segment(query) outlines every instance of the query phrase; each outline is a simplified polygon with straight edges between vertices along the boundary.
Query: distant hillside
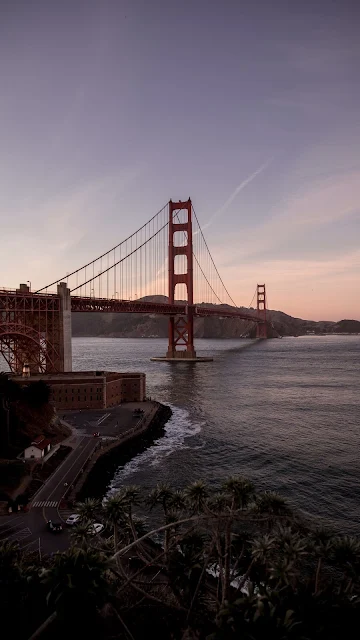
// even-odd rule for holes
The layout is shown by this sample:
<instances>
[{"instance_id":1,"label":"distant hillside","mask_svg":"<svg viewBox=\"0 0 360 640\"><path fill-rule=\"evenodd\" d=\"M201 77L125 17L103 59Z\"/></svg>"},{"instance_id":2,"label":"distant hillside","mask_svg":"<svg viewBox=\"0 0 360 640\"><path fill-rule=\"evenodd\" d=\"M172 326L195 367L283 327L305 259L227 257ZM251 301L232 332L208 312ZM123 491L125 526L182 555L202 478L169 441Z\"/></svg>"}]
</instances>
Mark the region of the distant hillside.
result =
<instances>
[{"instance_id":1,"label":"distant hillside","mask_svg":"<svg viewBox=\"0 0 360 640\"><path fill-rule=\"evenodd\" d=\"M163 316L140 314L83 313L72 313L72 332L74 336L123 337L168 337L168 319ZM329 333L360 333L360 322L355 320L343 320L337 323L328 321L315 322L292 317L280 311L268 311L272 336L298 336L310 333L320 334ZM245 334L249 336L249 323L235 318L208 317L210 318L195 318L195 338L239 338ZM155 302L166 302L167 298L163 296L146 296L143 300ZM255 313L255 309L250 309L250 313Z\"/></svg>"},{"instance_id":2,"label":"distant hillside","mask_svg":"<svg viewBox=\"0 0 360 640\"><path fill-rule=\"evenodd\" d=\"M335 324L333 328L333 332L338 333L355 334L359 333L360 335L360 321L352 320L347 320L345 319Z\"/></svg>"}]
</instances>

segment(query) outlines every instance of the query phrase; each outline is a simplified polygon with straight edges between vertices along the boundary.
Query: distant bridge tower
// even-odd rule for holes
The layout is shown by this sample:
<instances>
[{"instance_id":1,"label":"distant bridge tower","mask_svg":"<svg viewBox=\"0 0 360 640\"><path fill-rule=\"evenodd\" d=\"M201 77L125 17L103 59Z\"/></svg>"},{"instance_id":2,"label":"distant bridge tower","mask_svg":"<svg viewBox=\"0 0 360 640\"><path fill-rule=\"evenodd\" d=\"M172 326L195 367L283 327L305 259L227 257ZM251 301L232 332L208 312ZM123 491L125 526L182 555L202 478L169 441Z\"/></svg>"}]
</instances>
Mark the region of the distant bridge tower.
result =
<instances>
[{"instance_id":1,"label":"distant bridge tower","mask_svg":"<svg viewBox=\"0 0 360 640\"><path fill-rule=\"evenodd\" d=\"M174 305L175 297L175 289L177 284L185 284L187 292L187 314L169 318L169 342L166 358L175 359L181 358L196 359L196 354L194 344L193 269L192 215L192 204L190 198L187 201L169 202L169 254L168 258L169 288L169 303ZM175 272L175 256L180 255L186 256L186 272L179 274ZM174 234L182 230L185 243L180 245L174 243ZM175 221L175 217L179 220L177 214L179 210L185 210L187 219L183 222Z\"/></svg>"},{"instance_id":2,"label":"distant bridge tower","mask_svg":"<svg viewBox=\"0 0 360 640\"><path fill-rule=\"evenodd\" d=\"M266 289L265 284L261 285L257 284L257 314L263 321L257 324L257 330L256 337L259 338L265 339L268 337L267 332L267 320L266 297Z\"/></svg>"}]
</instances>

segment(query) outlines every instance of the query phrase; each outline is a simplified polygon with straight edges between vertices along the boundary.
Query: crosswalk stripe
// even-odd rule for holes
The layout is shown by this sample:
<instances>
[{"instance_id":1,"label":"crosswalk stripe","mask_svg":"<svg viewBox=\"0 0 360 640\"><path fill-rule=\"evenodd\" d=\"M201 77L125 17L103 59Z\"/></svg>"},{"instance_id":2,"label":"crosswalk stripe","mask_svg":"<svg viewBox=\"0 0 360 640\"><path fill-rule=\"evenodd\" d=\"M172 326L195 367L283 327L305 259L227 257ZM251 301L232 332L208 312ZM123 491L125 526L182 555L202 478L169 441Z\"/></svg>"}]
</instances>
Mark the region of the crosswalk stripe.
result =
<instances>
[{"instance_id":1,"label":"crosswalk stripe","mask_svg":"<svg viewBox=\"0 0 360 640\"><path fill-rule=\"evenodd\" d=\"M58 501L35 501L32 506L35 508L46 507L57 507L58 505Z\"/></svg>"}]
</instances>

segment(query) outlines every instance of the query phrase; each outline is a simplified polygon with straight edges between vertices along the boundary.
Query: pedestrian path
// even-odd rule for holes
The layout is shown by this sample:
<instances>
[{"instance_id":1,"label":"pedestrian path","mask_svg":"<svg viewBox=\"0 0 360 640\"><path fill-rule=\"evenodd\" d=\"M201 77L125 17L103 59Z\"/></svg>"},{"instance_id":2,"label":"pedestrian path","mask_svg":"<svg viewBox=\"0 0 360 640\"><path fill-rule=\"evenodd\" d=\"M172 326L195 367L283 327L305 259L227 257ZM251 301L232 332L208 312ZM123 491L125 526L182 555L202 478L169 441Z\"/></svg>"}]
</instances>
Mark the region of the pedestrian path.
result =
<instances>
[{"instance_id":1,"label":"pedestrian path","mask_svg":"<svg viewBox=\"0 0 360 640\"><path fill-rule=\"evenodd\" d=\"M33 508L39 507L37 508L44 507L57 507L58 505L58 501L35 501L32 505Z\"/></svg>"}]
</instances>

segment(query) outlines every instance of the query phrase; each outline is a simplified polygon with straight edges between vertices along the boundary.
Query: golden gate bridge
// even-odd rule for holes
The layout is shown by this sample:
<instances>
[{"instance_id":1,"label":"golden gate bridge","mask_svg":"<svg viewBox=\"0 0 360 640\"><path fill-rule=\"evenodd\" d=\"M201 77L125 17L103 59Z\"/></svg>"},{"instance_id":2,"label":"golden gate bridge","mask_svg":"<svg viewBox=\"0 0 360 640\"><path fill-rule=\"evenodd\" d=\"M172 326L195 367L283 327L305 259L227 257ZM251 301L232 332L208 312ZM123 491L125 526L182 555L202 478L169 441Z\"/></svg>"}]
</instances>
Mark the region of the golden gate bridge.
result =
<instances>
[{"instance_id":1,"label":"golden gate bridge","mask_svg":"<svg viewBox=\"0 0 360 640\"><path fill-rule=\"evenodd\" d=\"M92 261L34 292L24 283L17 289L0 289L0 351L13 373L21 373L26 362L31 373L52 373L72 370L71 341L71 312L137 313L168 316L169 330L168 350L163 359L172 361L197 360L194 344L194 318L215 316L225 318L237 318L246 322L245 328L256 325L256 338L267 338L266 295L265 284L256 286L256 309L245 309L236 305L222 279L210 251L190 198L186 201L169 202L136 232Z\"/></svg>"}]
</instances>

